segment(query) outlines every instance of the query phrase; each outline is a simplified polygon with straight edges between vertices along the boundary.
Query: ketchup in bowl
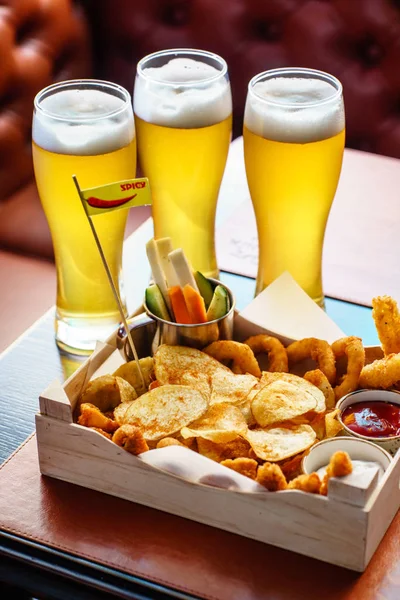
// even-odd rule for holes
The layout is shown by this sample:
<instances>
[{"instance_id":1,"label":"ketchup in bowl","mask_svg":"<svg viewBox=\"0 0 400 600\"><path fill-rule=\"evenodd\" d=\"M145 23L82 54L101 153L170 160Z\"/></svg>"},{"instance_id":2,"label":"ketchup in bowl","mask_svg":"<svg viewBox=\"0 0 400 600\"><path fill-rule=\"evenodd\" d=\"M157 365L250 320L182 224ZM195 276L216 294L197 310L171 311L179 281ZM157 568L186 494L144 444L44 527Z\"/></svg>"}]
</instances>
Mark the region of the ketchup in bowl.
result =
<instances>
[{"instance_id":1,"label":"ketchup in bowl","mask_svg":"<svg viewBox=\"0 0 400 600\"><path fill-rule=\"evenodd\" d=\"M344 424L354 433L374 438L388 437L392 437L400 435L400 406L389 402L379 401L364 401L348 406L343 412L341 417Z\"/></svg>"}]
</instances>

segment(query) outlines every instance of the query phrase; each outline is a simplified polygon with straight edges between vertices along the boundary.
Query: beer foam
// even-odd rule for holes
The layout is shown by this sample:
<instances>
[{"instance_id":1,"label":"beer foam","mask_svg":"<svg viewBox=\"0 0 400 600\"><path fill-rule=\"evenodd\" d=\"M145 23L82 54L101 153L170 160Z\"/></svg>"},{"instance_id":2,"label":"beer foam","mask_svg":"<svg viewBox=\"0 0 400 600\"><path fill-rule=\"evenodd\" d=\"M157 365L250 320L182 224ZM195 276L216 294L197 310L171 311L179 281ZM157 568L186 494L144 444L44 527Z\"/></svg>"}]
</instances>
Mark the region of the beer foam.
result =
<instances>
[{"instance_id":1,"label":"beer foam","mask_svg":"<svg viewBox=\"0 0 400 600\"><path fill-rule=\"evenodd\" d=\"M223 77L216 77L220 72L212 66L189 58L174 58L161 67L142 69L143 76L137 75L134 92L134 109L137 116L146 121L158 125L179 128L195 128L209 126L220 122L227 118L232 112L232 104L230 86L229 82Z\"/></svg>"},{"instance_id":2,"label":"beer foam","mask_svg":"<svg viewBox=\"0 0 400 600\"><path fill-rule=\"evenodd\" d=\"M254 84L253 93L248 93L245 112L245 126L254 133L264 138L282 142L303 143L323 140L333 136L342 131L345 125L344 108L341 96L333 97L336 90L327 82L323 80L298 77L294 78L276 77Z\"/></svg>"},{"instance_id":3,"label":"beer foam","mask_svg":"<svg viewBox=\"0 0 400 600\"><path fill-rule=\"evenodd\" d=\"M126 103L120 98L99 90L89 89L77 89L73 90L63 90L42 99L40 105L44 111L36 110L34 115L32 135L34 142L45 150L61 154L78 155L96 155L108 153L128 145L134 137L134 123L131 105Z\"/></svg>"}]
</instances>

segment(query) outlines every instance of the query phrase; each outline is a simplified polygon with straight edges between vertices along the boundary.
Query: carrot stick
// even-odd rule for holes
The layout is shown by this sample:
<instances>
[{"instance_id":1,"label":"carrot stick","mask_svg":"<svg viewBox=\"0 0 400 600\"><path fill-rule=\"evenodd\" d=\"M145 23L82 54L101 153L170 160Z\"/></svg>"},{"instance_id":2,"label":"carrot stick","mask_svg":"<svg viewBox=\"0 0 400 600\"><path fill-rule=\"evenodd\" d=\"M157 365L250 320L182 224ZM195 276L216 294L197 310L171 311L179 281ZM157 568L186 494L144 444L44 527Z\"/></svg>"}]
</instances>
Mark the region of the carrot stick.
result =
<instances>
[{"instance_id":1,"label":"carrot stick","mask_svg":"<svg viewBox=\"0 0 400 600\"><path fill-rule=\"evenodd\" d=\"M205 303L203 298L190 284L186 284L183 288L183 294L192 324L203 323L207 321L207 316L205 307Z\"/></svg>"},{"instance_id":2,"label":"carrot stick","mask_svg":"<svg viewBox=\"0 0 400 600\"><path fill-rule=\"evenodd\" d=\"M182 324L190 324L191 320L189 314L186 304L183 292L180 286L172 286L168 291L169 296L171 301L172 308L176 322Z\"/></svg>"}]
</instances>

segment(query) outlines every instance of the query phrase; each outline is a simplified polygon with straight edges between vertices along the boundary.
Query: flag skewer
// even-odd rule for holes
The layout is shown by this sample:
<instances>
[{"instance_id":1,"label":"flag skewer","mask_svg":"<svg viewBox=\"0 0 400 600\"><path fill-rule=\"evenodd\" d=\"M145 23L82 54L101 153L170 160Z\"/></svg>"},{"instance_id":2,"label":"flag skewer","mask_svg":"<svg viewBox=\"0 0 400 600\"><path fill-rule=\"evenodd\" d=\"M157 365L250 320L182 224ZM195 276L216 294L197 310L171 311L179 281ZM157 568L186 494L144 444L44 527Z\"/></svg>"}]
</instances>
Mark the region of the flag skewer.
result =
<instances>
[{"instance_id":1,"label":"flag skewer","mask_svg":"<svg viewBox=\"0 0 400 600\"><path fill-rule=\"evenodd\" d=\"M133 356L137 365L143 387L145 390L145 382L138 356L125 315L122 303L117 290L105 256L99 239L97 233L87 209L86 203L77 179L75 174L72 177L91 229L98 249L116 302L118 307L123 324L126 332L129 345Z\"/></svg>"}]
</instances>

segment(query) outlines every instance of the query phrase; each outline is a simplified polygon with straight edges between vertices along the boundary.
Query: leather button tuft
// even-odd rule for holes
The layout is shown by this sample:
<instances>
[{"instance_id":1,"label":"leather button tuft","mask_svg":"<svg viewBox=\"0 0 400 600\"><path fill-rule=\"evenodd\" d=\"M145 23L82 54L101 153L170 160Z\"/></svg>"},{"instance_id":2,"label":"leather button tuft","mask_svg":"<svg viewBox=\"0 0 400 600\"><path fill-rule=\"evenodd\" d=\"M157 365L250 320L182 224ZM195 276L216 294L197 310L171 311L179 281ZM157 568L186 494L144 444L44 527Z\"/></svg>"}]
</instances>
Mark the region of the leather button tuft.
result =
<instances>
[{"instance_id":1,"label":"leather button tuft","mask_svg":"<svg viewBox=\"0 0 400 600\"><path fill-rule=\"evenodd\" d=\"M257 38L259 38L265 41L275 41L279 40L282 36L282 27L280 23L276 21L270 22L260 21L256 21L253 25L253 32Z\"/></svg>"},{"instance_id":2,"label":"leather button tuft","mask_svg":"<svg viewBox=\"0 0 400 600\"><path fill-rule=\"evenodd\" d=\"M34 37L35 32L39 29L39 24L36 18L30 18L20 25L16 32L16 44L21 45L25 43L29 40Z\"/></svg>"},{"instance_id":3,"label":"leather button tuft","mask_svg":"<svg viewBox=\"0 0 400 600\"><path fill-rule=\"evenodd\" d=\"M164 23L172 27L180 27L187 24L189 20L189 2L186 0L181 0L176 2L169 2L164 6L162 8L162 16L161 18Z\"/></svg>"},{"instance_id":4,"label":"leather button tuft","mask_svg":"<svg viewBox=\"0 0 400 600\"><path fill-rule=\"evenodd\" d=\"M357 44L357 54L365 65L368 67L372 67L379 63L382 59L384 55L384 49L373 38L367 37Z\"/></svg>"}]
</instances>

